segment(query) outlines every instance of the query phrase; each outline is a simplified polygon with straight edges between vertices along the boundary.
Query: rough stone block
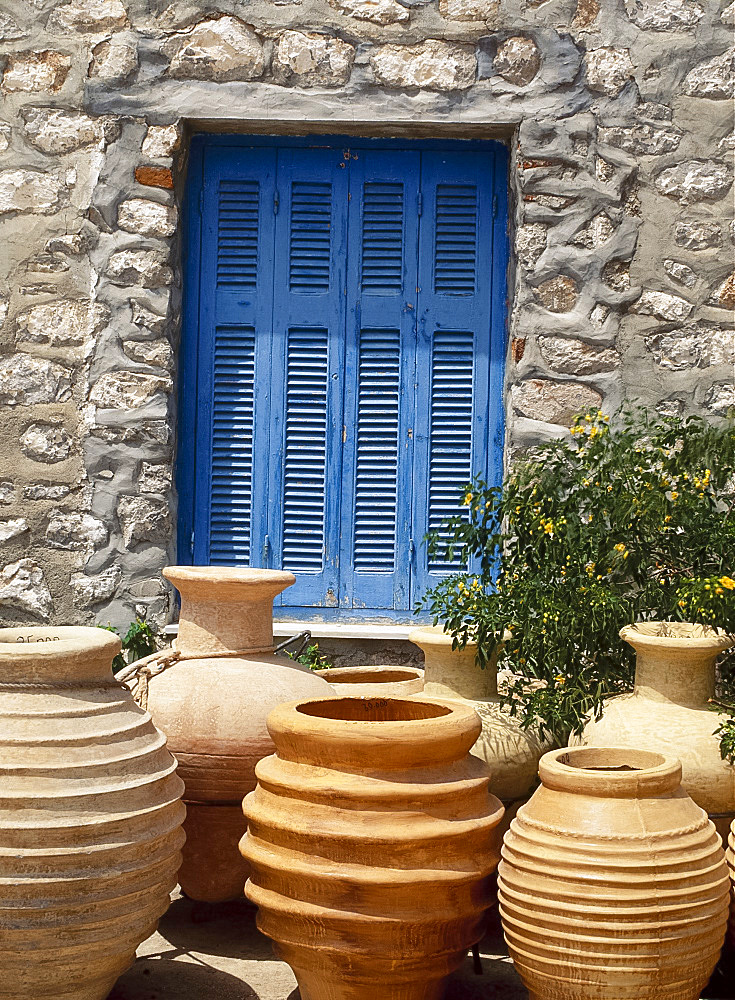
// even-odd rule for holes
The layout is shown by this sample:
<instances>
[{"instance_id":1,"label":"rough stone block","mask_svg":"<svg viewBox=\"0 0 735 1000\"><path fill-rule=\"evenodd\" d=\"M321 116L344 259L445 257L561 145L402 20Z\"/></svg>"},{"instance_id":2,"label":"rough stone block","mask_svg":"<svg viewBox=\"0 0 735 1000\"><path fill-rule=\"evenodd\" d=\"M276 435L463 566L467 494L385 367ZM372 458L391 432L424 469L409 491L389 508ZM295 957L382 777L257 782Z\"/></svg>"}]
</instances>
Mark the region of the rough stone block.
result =
<instances>
[{"instance_id":1,"label":"rough stone block","mask_svg":"<svg viewBox=\"0 0 735 1000\"><path fill-rule=\"evenodd\" d=\"M506 39L498 48L493 64L494 71L507 81L519 87L525 87L534 79L538 72L540 65L540 54L537 46L532 39L519 36Z\"/></svg>"},{"instance_id":2,"label":"rough stone block","mask_svg":"<svg viewBox=\"0 0 735 1000\"><path fill-rule=\"evenodd\" d=\"M35 52L31 51L11 54L8 59L3 76L1 90L6 93L17 92L43 92L56 93L62 88L71 66L71 57L61 52L49 50Z\"/></svg>"},{"instance_id":3,"label":"rough stone block","mask_svg":"<svg viewBox=\"0 0 735 1000\"><path fill-rule=\"evenodd\" d=\"M51 595L41 566L31 558L25 558L6 565L0 571L0 605L28 613L43 620L49 620L53 607Z\"/></svg>"},{"instance_id":4,"label":"rough stone block","mask_svg":"<svg viewBox=\"0 0 735 1000\"><path fill-rule=\"evenodd\" d=\"M406 8L395 0L329 0L330 5L337 10L358 20L363 20L382 25L408 21L410 15Z\"/></svg>"},{"instance_id":5,"label":"rough stone block","mask_svg":"<svg viewBox=\"0 0 735 1000\"><path fill-rule=\"evenodd\" d=\"M692 223L678 223L675 228L675 241L678 246L689 250L698 251L721 247L723 242L721 227L717 222L694 222Z\"/></svg>"},{"instance_id":6,"label":"rough stone block","mask_svg":"<svg viewBox=\"0 0 735 1000\"><path fill-rule=\"evenodd\" d=\"M722 416L726 416L735 406L735 384L731 383L719 383L712 386L705 396L705 405L711 411Z\"/></svg>"},{"instance_id":7,"label":"rough stone block","mask_svg":"<svg viewBox=\"0 0 735 1000\"><path fill-rule=\"evenodd\" d=\"M118 225L121 229L144 236L163 237L170 237L176 232L177 224L177 211L175 206L168 206L152 200L139 198L133 198L121 203L118 208Z\"/></svg>"},{"instance_id":8,"label":"rough stone block","mask_svg":"<svg viewBox=\"0 0 735 1000\"><path fill-rule=\"evenodd\" d=\"M124 341L122 346L125 353L131 360L141 363L159 367L169 370L173 370L173 350L168 340L160 338L150 341Z\"/></svg>"},{"instance_id":9,"label":"rough stone block","mask_svg":"<svg viewBox=\"0 0 735 1000\"><path fill-rule=\"evenodd\" d=\"M602 401L601 394L589 386L575 382L559 382L543 379L527 379L512 387L511 398L513 407L518 414L527 418L548 423L570 426L576 416L585 412L598 409Z\"/></svg>"},{"instance_id":10,"label":"rough stone block","mask_svg":"<svg viewBox=\"0 0 735 1000\"><path fill-rule=\"evenodd\" d=\"M685 94L690 96L714 99L732 99L735 94L735 48L731 48L723 54L702 62L691 70L685 78L683 89Z\"/></svg>"},{"instance_id":11,"label":"rough stone block","mask_svg":"<svg viewBox=\"0 0 735 1000\"><path fill-rule=\"evenodd\" d=\"M715 300L718 305L724 308L735 310L735 271L719 286L715 293Z\"/></svg>"},{"instance_id":12,"label":"rough stone block","mask_svg":"<svg viewBox=\"0 0 735 1000\"><path fill-rule=\"evenodd\" d=\"M134 176L136 181L141 185L161 188L165 190L173 190L173 178L172 171L168 168L144 165L136 168Z\"/></svg>"},{"instance_id":13,"label":"rough stone block","mask_svg":"<svg viewBox=\"0 0 735 1000\"><path fill-rule=\"evenodd\" d=\"M521 266L528 270L533 270L546 248L548 227L541 223L528 223L519 227L516 232L516 256Z\"/></svg>"},{"instance_id":14,"label":"rough stone block","mask_svg":"<svg viewBox=\"0 0 735 1000\"><path fill-rule=\"evenodd\" d=\"M480 20L494 25L497 20L500 8L499 0L439 0L439 11L442 16L451 20Z\"/></svg>"},{"instance_id":15,"label":"rough stone block","mask_svg":"<svg viewBox=\"0 0 735 1000\"><path fill-rule=\"evenodd\" d=\"M6 42L21 39L27 37L28 33L27 26L23 29L19 26L18 22L11 17L10 14L4 11L0 11L0 41Z\"/></svg>"},{"instance_id":16,"label":"rough stone block","mask_svg":"<svg viewBox=\"0 0 735 1000\"><path fill-rule=\"evenodd\" d=\"M0 214L15 213L52 214L65 202L67 195L67 188L54 174L28 169L10 169L0 171Z\"/></svg>"},{"instance_id":17,"label":"rough stone block","mask_svg":"<svg viewBox=\"0 0 735 1000\"><path fill-rule=\"evenodd\" d=\"M91 389L89 396L90 402L102 408L115 409L135 409L142 406L158 393L171 393L173 386L171 379L167 377L132 371L114 371L101 376Z\"/></svg>"},{"instance_id":18,"label":"rough stone block","mask_svg":"<svg viewBox=\"0 0 735 1000\"><path fill-rule=\"evenodd\" d=\"M84 300L62 299L34 306L19 314L16 319L16 334L19 342L45 344L56 347L88 345L108 322L110 316L109 309L101 303Z\"/></svg>"},{"instance_id":19,"label":"rough stone block","mask_svg":"<svg viewBox=\"0 0 735 1000\"><path fill-rule=\"evenodd\" d=\"M686 31L695 27L704 15L704 7L695 0L626 0L626 5L630 18L643 30L664 31Z\"/></svg>"},{"instance_id":20,"label":"rough stone block","mask_svg":"<svg viewBox=\"0 0 735 1000\"><path fill-rule=\"evenodd\" d=\"M88 72L89 78L101 80L110 85L119 85L128 81L136 72L139 64L137 44L132 40L128 40L123 37L114 36L95 45L92 50L92 58Z\"/></svg>"},{"instance_id":21,"label":"rough stone block","mask_svg":"<svg viewBox=\"0 0 735 1000\"><path fill-rule=\"evenodd\" d=\"M592 90L613 97L617 96L627 84L634 74L634 68L628 50L611 47L603 47L586 52L585 57L587 86Z\"/></svg>"},{"instance_id":22,"label":"rough stone block","mask_svg":"<svg viewBox=\"0 0 735 1000\"><path fill-rule=\"evenodd\" d=\"M104 602L112 598L117 590L122 579L122 569L118 566L114 566L93 575L78 573L72 575L70 582L73 598L76 605L85 608Z\"/></svg>"},{"instance_id":23,"label":"rough stone block","mask_svg":"<svg viewBox=\"0 0 735 1000\"><path fill-rule=\"evenodd\" d=\"M692 288L696 282L696 274L691 268L684 264L667 258L664 262L664 269L671 279L677 283Z\"/></svg>"},{"instance_id":24,"label":"rough stone block","mask_svg":"<svg viewBox=\"0 0 735 1000\"><path fill-rule=\"evenodd\" d=\"M146 135L142 145L142 155L153 159L170 157L178 148L180 143L180 130L176 124L159 126L152 125L148 127Z\"/></svg>"},{"instance_id":25,"label":"rough stone block","mask_svg":"<svg viewBox=\"0 0 735 1000\"><path fill-rule=\"evenodd\" d=\"M150 493L166 495L170 492L172 483L172 470L169 465L146 462L141 463L140 473L137 482L138 490L142 493Z\"/></svg>"},{"instance_id":26,"label":"rough stone block","mask_svg":"<svg viewBox=\"0 0 735 1000\"><path fill-rule=\"evenodd\" d=\"M69 512L54 509L50 514L49 521L45 535L46 544L52 548L70 551L81 551L89 555L97 548L106 543L108 536L108 530L103 521L87 513Z\"/></svg>"},{"instance_id":27,"label":"rough stone block","mask_svg":"<svg viewBox=\"0 0 735 1000\"><path fill-rule=\"evenodd\" d=\"M600 348L578 340L559 337L540 337L539 344L541 354L547 365L557 373L584 376L612 371L620 365L620 357L617 351L611 348Z\"/></svg>"},{"instance_id":28,"label":"rough stone block","mask_svg":"<svg viewBox=\"0 0 735 1000\"><path fill-rule=\"evenodd\" d=\"M119 0L71 0L71 2L57 7L51 13L47 26L47 31L75 34L80 33L98 33L111 31L129 26L128 14L125 5Z\"/></svg>"},{"instance_id":29,"label":"rough stone block","mask_svg":"<svg viewBox=\"0 0 735 1000\"><path fill-rule=\"evenodd\" d=\"M0 521L0 543L4 543L22 535L30 530L27 521L23 518L14 518Z\"/></svg>"},{"instance_id":30,"label":"rough stone block","mask_svg":"<svg viewBox=\"0 0 735 1000\"><path fill-rule=\"evenodd\" d=\"M142 542L163 541L167 536L170 524L170 514L167 501L139 496L123 496L116 507L125 545L130 547Z\"/></svg>"},{"instance_id":31,"label":"rough stone block","mask_svg":"<svg viewBox=\"0 0 735 1000\"><path fill-rule=\"evenodd\" d=\"M322 86L334 87L346 84L349 80L355 56L355 47L340 39L317 33L289 30L282 33L277 40L273 57L273 73L277 82L303 87Z\"/></svg>"},{"instance_id":32,"label":"rough stone block","mask_svg":"<svg viewBox=\"0 0 735 1000\"><path fill-rule=\"evenodd\" d=\"M551 312L558 313L567 312L574 308L578 297L578 286L574 279L565 275L559 275L542 283L534 289L534 293L542 305Z\"/></svg>"},{"instance_id":33,"label":"rough stone block","mask_svg":"<svg viewBox=\"0 0 735 1000\"><path fill-rule=\"evenodd\" d=\"M691 330L658 332L646 338L646 347L651 351L657 364L667 370L676 371L697 368L706 368L719 365L735 366L735 331L719 327L700 326Z\"/></svg>"},{"instance_id":34,"label":"rough stone block","mask_svg":"<svg viewBox=\"0 0 735 1000\"><path fill-rule=\"evenodd\" d=\"M23 454L34 461L51 464L63 461L69 457L72 442L64 427L56 423L36 422L27 427L20 437L20 447Z\"/></svg>"},{"instance_id":35,"label":"rough stone block","mask_svg":"<svg viewBox=\"0 0 735 1000\"><path fill-rule=\"evenodd\" d=\"M402 88L419 88L431 90L448 91L467 89L475 83L477 69L476 52L468 46L436 39L429 39L419 44L411 46L389 44L378 47L370 57L371 66L378 82L389 87Z\"/></svg>"},{"instance_id":36,"label":"rough stone block","mask_svg":"<svg viewBox=\"0 0 735 1000\"><path fill-rule=\"evenodd\" d=\"M671 322L683 322L691 313L694 308L693 304L679 296L655 290L644 290L638 300L630 307L630 311L642 315L647 315Z\"/></svg>"},{"instance_id":37,"label":"rough stone block","mask_svg":"<svg viewBox=\"0 0 735 1000\"><path fill-rule=\"evenodd\" d=\"M140 285L147 288L156 288L170 284L173 279L173 274L167 263L167 256L164 252L156 250L137 250L128 249L114 252L109 259L105 273L114 282L121 285Z\"/></svg>"},{"instance_id":38,"label":"rough stone block","mask_svg":"<svg viewBox=\"0 0 735 1000\"><path fill-rule=\"evenodd\" d=\"M60 484L53 485L39 484L24 487L23 492L23 499L33 501L57 501L66 497L71 493L71 487Z\"/></svg>"},{"instance_id":39,"label":"rough stone block","mask_svg":"<svg viewBox=\"0 0 735 1000\"><path fill-rule=\"evenodd\" d=\"M728 167L723 163L711 160L690 159L661 171L656 178L655 183L657 190L668 197L676 198L684 205L704 200L721 198L731 186L732 179Z\"/></svg>"},{"instance_id":40,"label":"rough stone block","mask_svg":"<svg viewBox=\"0 0 735 1000\"><path fill-rule=\"evenodd\" d=\"M682 134L678 129L668 128L658 128L648 124L639 124L629 127L620 127L600 128L599 133L599 141L636 155L660 155L675 151L680 145Z\"/></svg>"},{"instance_id":41,"label":"rough stone block","mask_svg":"<svg viewBox=\"0 0 735 1000\"><path fill-rule=\"evenodd\" d=\"M63 401L69 398L72 373L70 369L45 359L36 358L24 353L20 353L0 359L0 404L11 406L24 406Z\"/></svg>"},{"instance_id":42,"label":"rough stone block","mask_svg":"<svg viewBox=\"0 0 735 1000\"><path fill-rule=\"evenodd\" d=\"M132 322L140 328L148 330L155 334L161 334L165 332L168 320L166 316L154 312L136 298L130 300Z\"/></svg>"},{"instance_id":43,"label":"rough stone block","mask_svg":"<svg viewBox=\"0 0 735 1000\"><path fill-rule=\"evenodd\" d=\"M254 80L262 76L265 66L262 42L252 28L236 18L228 15L199 22L185 32L178 33L163 45L164 53L170 58L169 75L176 78L210 80L218 82Z\"/></svg>"}]
</instances>

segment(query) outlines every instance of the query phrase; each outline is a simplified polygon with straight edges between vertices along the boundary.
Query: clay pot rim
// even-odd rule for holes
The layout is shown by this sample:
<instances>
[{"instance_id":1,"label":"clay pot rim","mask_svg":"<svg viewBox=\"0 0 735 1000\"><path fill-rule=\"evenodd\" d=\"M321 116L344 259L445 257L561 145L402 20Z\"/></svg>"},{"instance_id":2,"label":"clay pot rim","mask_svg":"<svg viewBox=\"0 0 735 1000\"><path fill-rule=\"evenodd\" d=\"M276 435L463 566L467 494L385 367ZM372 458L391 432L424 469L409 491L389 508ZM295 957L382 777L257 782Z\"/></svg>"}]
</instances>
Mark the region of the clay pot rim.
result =
<instances>
[{"instance_id":1,"label":"clay pot rim","mask_svg":"<svg viewBox=\"0 0 735 1000\"><path fill-rule=\"evenodd\" d=\"M338 728L354 736L374 737L378 726L381 738L391 739L404 733L407 725L428 729L464 722L479 727L479 719L470 703L420 696L378 696L340 695L336 694L319 698L302 699L281 704L271 711L268 717L268 725L283 731L296 729L302 732L317 735L329 733L333 735ZM430 705L445 710L438 714L424 719L376 720L353 720L314 715L299 710L305 706L327 702L339 703L348 701L371 702L369 701L404 703L409 707L415 708L420 705Z\"/></svg>"},{"instance_id":2,"label":"clay pot rim","mask_svg":"<svg viewBox=\"0 0 735 1000\"><path fill-rule=\"evenodd\" d=\"M393 683L423 679L423 671L417 668L389 665L366 665L350 667L338 667L326 668L312 671L317 675L329 682L333 681L344 683L363 683L367 681L371 683ZM380 679L375 675L389 672L392 676Z\"/></svg>"},{"instance_id":3,"label":"clay pot rim","mask_svg":"<svg viewBox=\"0 0 735 1000\"><path fill-rule=\"evenodd\" d=\"M655 620L626 625L618 632L621 638L635 648L686 650L706 652L721 652L735 645L735 639L722 630L699 623ZM654 633L665 627L672 630L676 634L662 635ZM703 634L705 629L711 630L711 634ZM689 629L692 634L686 634Z\"/></svg>"},{"instance_id":4,"label":"clay pot rim","mask_svg":"<svg viewBox=\"0 0 735 1000\"><path fill-rule=\"evenodd\" d=\"M0 661L10 664L17 664L25 660L32 662L42 659L56 661L67 657L71 659L104 657L110 660L121 650L121 641L118 635L102 628L87 626L19 626L0 629ZM18 637L32 637L24 641L18 641Z\"/></svg>"},{"instance_id":5,"label":"clay pot rim","mask_svg":"<svg viewBox=\"0 0 735 1000\"><path fill-rule=\"evenodd\" d=\"M162 569L162 575L174 585L181 593L196 591L198 597L205 596L214 601L225 600L229 597L238 601L243 600L243 589L250 588L260 592L265 601L271 594L275 595L296 582L294 574L286 571L244 567L202 565L198 566L187 566L171 565ZM231 588L231 594L226 593Z\"/></svg>"},{"instance_id":6,"label":"clay pot rim","mask_svg":"<svg viewBox=\"0 0 735 1000\"><path fill-rule=\"evenodd\" d=\"M439 625L429 625L415 628L408 633L408 640L421 647L422 642L426 644L432 644L451 647L454 640L453 636L445 631L444 627ZM469 640L460 652L475 648L477 644ZM506 629L503 636L503 641L509 641L512 637L512 633Z\"/></svg>"},{"instance_id":7,"label":"clay pot rim","mask_svg":"<svg viewBox=\"0 0 735 1000\"><path fill-rule=\"evenodd\" d=\"M650 797L677 789L681 783L682 767L680 760L651 751L621 746L570 746L547 752L539 761L539 776L544 787L561 791L607 798ZM630 765L633 770L613 770L613 768Z\"/></svg>"}]
</instances>

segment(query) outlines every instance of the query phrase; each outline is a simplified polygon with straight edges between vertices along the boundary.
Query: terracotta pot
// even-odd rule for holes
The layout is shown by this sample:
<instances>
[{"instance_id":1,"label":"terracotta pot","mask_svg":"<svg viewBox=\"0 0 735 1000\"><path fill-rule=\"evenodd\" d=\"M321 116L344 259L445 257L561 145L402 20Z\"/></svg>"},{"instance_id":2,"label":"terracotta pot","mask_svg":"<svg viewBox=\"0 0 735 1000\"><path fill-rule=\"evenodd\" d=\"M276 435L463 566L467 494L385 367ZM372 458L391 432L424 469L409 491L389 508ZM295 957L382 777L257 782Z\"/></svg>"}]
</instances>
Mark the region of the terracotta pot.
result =
<instances>
[{"instance_id":1,"label":"terracotta pot","mask_svg":"<svg viewBox=\"0 0 735 1000\"><path fill-rule=\"evenodd\" d=\"M541 786L518 813L506 835L498 877L500 911L510 955L533 1000L696 1000L714 969L725 935L728 905L727 868L718 835L706 814L682 791L680 762L654 753L627 748L573 748L551 751L540 760Z\"/></svg>"},{"instance_id":2,"label":"terracotta pot","mask_svg":"<svg viewBox=\"0 0 735 1000\"><path fill-rule=\"evenodd\" d=\"M489 764L493 777L493 790L503 802L507 811L506 820L535 787L539 759L549 747L534 733L523 729L507 709L501 707L501 699L498 693L498 675L495 656L483 670L477 663L477 645L469 644L462 650L452 649L453 638L436 625L412 630L408 638L421 648L425 655L424 694L433 697L465 700L471 704L482 720L482 731L471 752Z\"/></svg>"},{"instance_id":3,"label":"terracotta pot","mask_svg":"<svg viewBox=\"0 0 735 1000\"><path fill-rule=\"evenodd\" d=\"M273 655L272 600L296 579L291 573L258 569L215 567L167 567L162 574L176 586L182 597L176 649L183 658L149 681L147 705L157 725L167 734L170 748L178 760L190 817L184 827L188 835L178 882L191 899L214 902L241 897L248 871L236 847L246 828L241 809L242 797L255 787L255 764L274 749L266 728L266 716L274 706L297 697L323 696L333 691L327 683L296 662Z\"/></svg>"},{"instance_id":4,"label":"terracotta pot","mask_svg":"<svg viewBox=\"0 0 735 1000\"><path fill-rule=\"evenodd\" d=\"M728 839L728 845L726 855L727 862L729 867L732 884L730 920L729 925L728 946L731 954L735 959L735 821L734 821L729 832Z\"/></svg>"},{"instance_id":5,"label":"terracotta pot","mask_svg":"<svg viewBox=\"0 0 735 1000\"><path fill-rule=\"evenodd\" d=\"M479 720L469 705L427 699L335 698L290 703L273 710L267 721L277 752L257 765L258 788L243 803L249 829L240 846L253 870L245 893L259 908L258 927L274 940L275 953L294 968L302 1000L428 1000L442 996L444 978L461 963L469 947L482 937L485 911L490 901L490 877L499 859L497 830L504 808L490 792L487 766L468 753L480 730Z\"/></svg>"},{"instance_id":6,"label":"terracotta pot","mask_svg":"<svg viewBox=\"0 0 735 1000\"><path fill-rule=\"evenodd\" d=\"M404 697L422 692L424 684L423 672L413 668L387 665L363 666L321 669L314 672L331 684L337 693L357 697Z\"/></svg>"},{"instance_id":7,"label":"terracotta pot","mask_svg":"<svg viewBox=\"0 0 735 1000\"><path fill-rule=\"evenodd\" d=\"M149 715L135 704L128 690L112 679L111 662L120 649L119 638L98 628L25 627L0 630L0 981L0 995L13 1000L102 1000L134 959L136 947L153 932L174 888L183 840L183 786L162 734L154 728Z\"/></svg>"},{"instance_id":8,"label":"terracotta pot","mask_svg":"<svg viewBox=\"0 0 735 1000\"><path fill-rule=\"evenodd\" d=\"M696 803L706 810L724 839L735 814L735 767L721 759L719 739L712 734L725 716L713 711L707 700L713 697L715 685L715 662L718 656L734 643L727 636L708 627L687 623L650 622L623 627L620 636L633 646L637 655L634 693L610 698L605 704L602 719L587 722L580 741L589 745L616 745L637 747L680 758L683 769L683 786Z\"/></svg>"}]
</instances>

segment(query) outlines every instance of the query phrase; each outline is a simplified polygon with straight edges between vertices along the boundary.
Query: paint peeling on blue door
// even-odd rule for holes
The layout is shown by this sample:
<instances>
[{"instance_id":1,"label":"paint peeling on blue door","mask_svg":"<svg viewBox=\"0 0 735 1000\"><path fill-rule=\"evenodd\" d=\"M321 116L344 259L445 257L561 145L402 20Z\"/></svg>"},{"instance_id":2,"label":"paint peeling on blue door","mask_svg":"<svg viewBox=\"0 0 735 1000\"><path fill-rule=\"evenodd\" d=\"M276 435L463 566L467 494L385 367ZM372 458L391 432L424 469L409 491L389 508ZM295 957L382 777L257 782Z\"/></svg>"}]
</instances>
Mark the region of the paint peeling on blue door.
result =
<instances>
[{"instance_id":1,"label":"paint peeling on blue door","mask_svg":"<svg viewBox=\"0 0 735 1000\"><path fill-rule=\"evenodd\" d=\"M187 201L186 278L177 477L179 493L179 558L182 563L285 567L296 573L297 583L282 596L284 614L327 619L387 618L408 620L419 596L451 567L429 559L422 537L457 508L458 489L475 473L497 482L502 472L503 407L502 402L507 251L507 153L501 143L419 143L345 139L258 139L234 136L198 136L192 142Z\"/></svg>"}]
</instances>

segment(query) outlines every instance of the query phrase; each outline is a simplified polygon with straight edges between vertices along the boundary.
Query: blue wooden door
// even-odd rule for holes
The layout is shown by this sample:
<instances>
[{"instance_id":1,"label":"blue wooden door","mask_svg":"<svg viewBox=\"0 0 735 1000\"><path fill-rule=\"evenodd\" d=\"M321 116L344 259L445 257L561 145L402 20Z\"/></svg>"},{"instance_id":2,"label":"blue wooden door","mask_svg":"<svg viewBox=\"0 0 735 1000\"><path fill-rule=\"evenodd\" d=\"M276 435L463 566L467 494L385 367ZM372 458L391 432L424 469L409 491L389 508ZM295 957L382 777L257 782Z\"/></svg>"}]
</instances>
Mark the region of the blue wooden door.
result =
<instances>
[{"instance_id":1,"label":"blue wooden door","mask_svg":"<svg viewBox=\"0 0 735 1000\"><path fill-rule=\"evenodd\" d=\"M498 482L502 460L502 383L507 211L505 149L494 143L456 148L371 141L287 140L278 143L233 137L199 137L192 143L187 226L188 249L178 462L180 560L201 563L282 566L295 572L298 583L283 595L282 608L327 618L405 617L425 589L452 566L427 557L424 534L457 510L458 489L476 473Z\"/></svg>"}]
</instances>

